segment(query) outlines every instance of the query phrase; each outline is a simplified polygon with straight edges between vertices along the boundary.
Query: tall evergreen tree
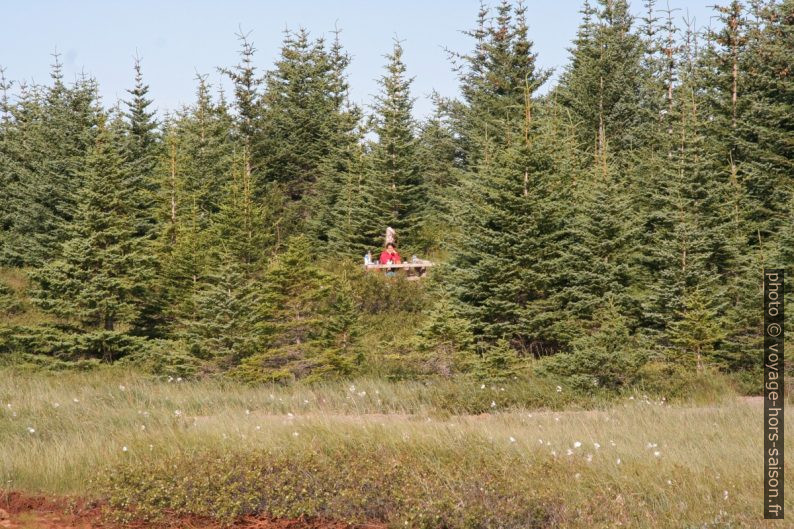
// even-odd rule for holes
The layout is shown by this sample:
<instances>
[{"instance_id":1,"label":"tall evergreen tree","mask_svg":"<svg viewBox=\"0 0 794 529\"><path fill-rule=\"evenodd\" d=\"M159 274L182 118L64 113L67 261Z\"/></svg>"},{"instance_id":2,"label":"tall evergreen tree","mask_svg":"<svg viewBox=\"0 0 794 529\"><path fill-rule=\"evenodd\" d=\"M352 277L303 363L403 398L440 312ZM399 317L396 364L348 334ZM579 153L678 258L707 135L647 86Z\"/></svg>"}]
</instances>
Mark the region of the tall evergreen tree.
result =
<instances>
[{"instance_id":1,"label":"tall evergreen tree","mask_svg":"<svg viewBox=\"0 0 794 529\"><path fill-rule=\"evenodd\" d=\"M137 232L134 220L136 203L131 199L139 189L130 188L129 168L125 165L121 149L121 139L100 119L95 143L90 151L81 175L84 181L74 222L70 226L70 237L63 245L60 258L36 270L33 276L38 286L33 299L45 310L64 318L76 321L85 331L125 331L139 316L152 276L152 260L146 238Z\"/></svg>"},{"instance_id":2,"label":"tall evergreen tree","mask_svg":"<svg viewBox=\"0 0 794 529\"><path fill-rule=\"evenodd\" d=\"M137 219L136 228L140 233L150 236L155 236L156 213L157 181L155 174L161 144L154 110L149 110L152 100L148 97L149 87L144 83L140 58L136 57L134 64L135 76L135 87L128 91L130 99L125 101L125 159L129 169L130 178L137 180L129 184L131 188L139 190L139 195L134 199L137 203L135 207Z\"/></svg>"},{"instance_id":3,"label":"tall evergreen tree","mask_svg":"<svg viewBox=\"0 0 794 529\"><path fill-rule=\"evenodd\" d=\"M202 278L197 289L193 293L190 304L193 310L180 321L184 328L184 336L192 353L200 358L208 360L221 369L231 369L245 358L259 351L265 345L260 325L262 318L260 284L249 275L249 271L240 262L237 256L221 248L212 258L214 262L210 272Z\"/></svg>"},{"instance_id":4,"label":"tall evergreen tree","mask_svg":"<svg viewBox=\"0 0 794 529\"><path fill-rule=\"evenodd\" d=\"M336 43L331 52L327 51L324 39L311 39L307 30L301 29L296 32L287 32L275 68L267 74L265 92L263 97L265 137L265 181L282 183L292 200L297 200L314 191L320 168L336 149L350 143L351 122L346 122L343 92L344 73L348 60Z\"/></svg>"},{"instance_id":5,"label":"tall evergreen tree","mask_svg":"<svg viewBox=\"0 0 794 529\"><path fill-rule=\"evenodd\" d=\"M646 48L641 38L632 31L633 20L627 0L598 0L599 8L595 9L585 2L583 20L571 51L571 61L560 79L560 100L580 122L579 132L581 148L595 157L607 149L607 142L611 152L618 156L638 145L637 130L644 125L640 101L647 83L643 62Z\"/></svg>"},{"instance_id":6,"label":"tall evergreen tree","mask_svg":"<svg viewBox=\"0 0 794 529\"><path fill-rule=\"evenodd\" d=\"M287 381L297 379L316 379L324 376L349 375L360 360L355 341L355 310L345 285L335 280L306 258L310 253L310 239L300 235L289 242L288 249L273 261L262 279L263 288L262 321L261 330L267 342L263 350L245 359L234 372L236 376L249 381Z\"/></svg>"},{"instance_id":7,"label":"tall evergreen tree","mask_svg":"<svg viewBox=\"0 0 794 529\"><path fill-rule=\"evenodd\" d=\"M414 249L422 224L422 217L425 207L425 191L417 159L418 145L412 111L413 99L410 93L411 79L406 77L406 68L402 59L403 51L401 44L395 40L392 52L386 56L388 62L385 75L379 80L381 91L373 108L372 129L377 136L368 153L367 171L363 196L366 212L362 211L360 229L369 239L371 245L377 247L382 244L382 236L389 225L396 230L400 244Z\"/></svg>"},{"instance_id":8,"label":"tall evergreen tree","mask_svg":"<svg viewBox=\"0 0 794 529\"><path fill-rule=\"evenodd\" d=\"M4 233L1 259L6 264L18 266L37 266L57 256L64 241L69 238L68 227L74 216L76 205L82 184L80 172L95 135L95 128L99 113L97 87L93 79L82 77L69 87L64 83L61 63L56 53L51 75L52 84L47 87L33 85L22 88L19 102L10 108L10 123L7 130L9 140L3 144L5 165L8 203L3 215Z\"/></svg>"}]
</instances>

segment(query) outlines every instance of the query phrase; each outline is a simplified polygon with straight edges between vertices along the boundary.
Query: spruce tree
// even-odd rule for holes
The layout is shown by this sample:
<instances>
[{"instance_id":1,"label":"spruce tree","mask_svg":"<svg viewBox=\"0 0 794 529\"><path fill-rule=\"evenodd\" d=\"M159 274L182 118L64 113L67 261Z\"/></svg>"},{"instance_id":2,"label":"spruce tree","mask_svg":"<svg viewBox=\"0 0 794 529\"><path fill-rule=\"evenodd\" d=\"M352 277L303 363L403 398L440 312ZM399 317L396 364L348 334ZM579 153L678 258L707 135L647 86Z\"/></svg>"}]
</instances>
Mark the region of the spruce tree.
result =
<instances>
[{"instance_id":1,"label":"spruce tree","mask_svg":"<svg viewBox=\"0 0 794 529\"><path fill-rule=\"evenodd\" d=\"M330 96L335 113L327 137L329 150L319 163L313 193L306 199L307 231L311 236L328 245L333 253L361 256L360 248L354 248L352 242L354 238L353 216L363 169L361 110L349 101L348 93L349 89L346 70L350 62L350 57L342 48L338 29L329 52L331 66L330 85Z\"/></svg>"},{"instance_id":2,"label":"spruce tree","mask_svg":"<svg viewBox=\"0 0 794 529\"><path fill-rule=\"evenodd\" d=\"M232 374L247 381L287 381L297 379L312 379L349 374L353 371L360 357L356 349L355 334L356 313L346 287L318 268L309 258L312 251L310 240L303 235L290 240L287 250L273 261L262 279L263 294L261 331L266 343L263 350L246 358Z\"/></svg>"},{"instance_id":3,"label":"spruce tree","mask_svg":"<svg viewBox=\"0 0 794 529\"><path fill-rule=\"evenodd\" d=\"M579 132L580 144L583 150L597 157L605 150L608 141L611 152L619 156L638 145L637 130L646 124L640 119L645 115L640 106L641 97L647 84L646 73L642 66L645 55L645 46L640 37L632 31L633 20L627 0L598 0L599 8L593 8L585 2L583 20L571 51L571 60L560 80L560 99L580 123Z\"/></svg>"},{"instance_id":4,"label":"spruce tree","mask_svg":"<svg viewBox=\"0 0 794 529\"><path fill-rule=\"evenodd\" d=\"M417 158L418 145L412 113L413 99L410 94L411 79L405 76L406 67L402 60L403 50L399 42L395 40L392 52L386 56L388 63L386 68L387 72L379 81L381 92L376 98L372 120L372 130L378 137L367 154L368 159L364 193L366 213L362 212L361 232L369 238L371 245L377 248L382 245L382 237L387 225L395 229L401 246L414 248L422 228L422 216L425 211L425 192Z\"/></svg>"},{"instance_id":5,"label":"spruce tree","mask_svg":"<svg viewBox=\"0 0 794 529\"><path fill-rule=\"evenodd\" d=\"M344 73L348 60L339 47L338 40L331 52L327 51L324 39L311 39L307 30L301 29L296 32L287 32L275 68L267 74L265 91L263 96L265 140L264 144L265 156L264 178L262 182L280 182L292 200L299 200L308 194L314 193L320 168L339 146L345 148L354 137L350 136L352 123L346 119L343 95Z\"/></svg>"},{"instance_id":6,"label":"spruce tree","mask_svg":"<svg viewBox=\"0 0 794 529\"><path fill-rule=\"evenodd\" d=\"M737 120L736 147L738 152L735 157L743 159L747 168L742 182L747 195L747 206L744 214L747 219L750 243L762 245L775 234L786 213L785 206L787 199L794 191L790 175L794 173L794 148L790 140L794 132L794 124L790 118L794 110L794 84L789 67L794 49L794 4L789 0L775 3L753 2L753 14L757 21L749 30L747 51L741 58L740 67L746 70L740 96L747 101L746 117Z\"/></svg>"},{"instance_id":7,"label":"spruce tree","mask_svg":"<svg viewBox=\"0 0 794 529\"><path fill-rule=\"evenodd\" d=\"M220 72L226 75L233 82L234 90L234 102L233 106L236 113L234 125L234 138L240 142L248 157L245 169L248 178L260 180L261 174L266 170L264 158L265 154L263 143L262 97L261 88L263 81L261 77L257 75L257 69L254 63L256 49L248 34L240 32L236 35L240 43L239 60L238 64L231 68L221 68Z\"/></svg>"},{"instance_id":8,"label":"spruce tree","mask_svg":"<svg viewBox=\"0 0 794 529\"><path fill-rule=\"evenodd\" d=\"M450 230L455 227L451 215L451 206L455 198L455 189L460 178L460 163L461 153L450 120L449 113L442 101L436 100L436 112L423 123L418 138L417 158L423 177L426 194L423 231L418 237L419 246L429 249L439 249L446 245L447 239L454 238Z\"/></svg>"},{"instance_id":9,"label":"spruce tree","mask_svg":"<svg viewBox=\"0 0 794 529\"><path fill-rule=\"evenodd\" d=\"M32 298L41 308L60 317L76 321L84 331L124 332L139 317L152 277L152 260L146 238L135 229L135 202L131 199L138 190L128 185L136 180L130 178L122 154L121 141L103 121L99 120L96 140L87 157L81 176L84 182L74 221L70 226L70 237L63 245L60 258L36 270L33 274L37 287Z\"/></svg>"},{"instance_id":10,"label":"spruce tree","mask_svg":"<svg viewBox=\"0 0 794 529\"><path fill-rule=\"evenodd\" d=\"M98 115L98 98L96 82L89 78L80 78L70 87L64 83L61 63L56 53L51 75L52 83L48 87L29 85L22 88L18 103L10 106L9 140L4 146L8 188L4 190L8 197L7 209L3 213L5 230L1 258L6 264L16 266L38 266L59 255L62 243L69 238L68 226L73 219L82 184L81 173L87 152L93 143Z\"/></svg>"},{"instance_id":11,"label":"spruce tree","mask_svg":"<svg viewBox=\"0 0 794 529\"><path fill-rule=\"evenodd\" d=\"M140 58L136 57L134 65L135 75L135 87L128 91L130 99L125 101L125 149L124 153L130 176L134 181L129 183L130 188L139 189L135 207L137 219L136 228L140 234L154 237L156 230L156 214L157 180L155 174L161 144L154 110L149 110L152 100L148 97L149 87L143 80Z\"/></svg>"},{"instance_id":12,"label":"spruce tree","mask_svg":"<svg viewBox=\"0 0 794 529\"><path fill-rule=\"evenodd\" d=\"M672 355L678 362L694 363L700 372L712 358L717 343L724 337L724 328L714 309L709 303L710 296L704 294L701 290L696 288L686 296L678 319L672 323L670 331L670 340L676 348Z\"/></svg>"},{"instance_id":13,"label":"spruce tree","mask_svg":"<svg viewBox=\"0 0 794 529\"><path fill-rule=\"evenodd\" d=\"M261 309L261 291L259 283L250 276L249 271L240 262L237 256L221 247L212 260L211 271L201 279L199 286L193 294L191 302L193 309L181 322L184 328L184 336L192 354L206 360L223 370L232 368L245 358L261 350L265 343L262 334L260 324L263 315Z\"/></svg>"}]
</instances>

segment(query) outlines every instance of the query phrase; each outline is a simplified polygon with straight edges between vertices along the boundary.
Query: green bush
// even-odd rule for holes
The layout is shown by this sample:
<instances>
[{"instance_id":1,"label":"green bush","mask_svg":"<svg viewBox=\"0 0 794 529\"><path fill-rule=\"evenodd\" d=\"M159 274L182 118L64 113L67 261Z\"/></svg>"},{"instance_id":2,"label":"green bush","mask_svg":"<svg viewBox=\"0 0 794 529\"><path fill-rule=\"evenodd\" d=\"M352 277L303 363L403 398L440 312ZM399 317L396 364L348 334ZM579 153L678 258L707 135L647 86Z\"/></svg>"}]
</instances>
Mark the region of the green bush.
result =
<instances>
[{"instance_id":1,"label":"green bush","mask_svg":"<svg viewBox=\"0 0 794 529\"><path fill-rule=\"evenodd\" d=\"M651 394L664 396L669 400L676 400L714 402L725 396L734 394L733 386L728 378L717 370L712 368L708 368L701 370L672 363L657 361L652 361L645 364L638 370L636 384L637 388Z\"/></svg>"},{"instance_id":2,"label":"green bush","mask_svg":"<svg viewBox=\"0 0 794 529\"><path fill-rule=\"evenodd\" d=\"M199 359L187 352L183 342L171 340L148 340L141 349L121 359L118 364L132 366L144 372L156 375L189 378L193 378L201 374L206 368L206 364Z\"/></svg>"},{"instance_id":3,"label":"green bush","mask_svg":"<svg viewBox=\"0 0 794 529\"><path fill-rule=\"evenodd\" d=\"M401 274L394 277L386 277L384 273L365 272L359 269L352 269L345 272L350 281L353 295L360 311L371 314L397 311L418 312L426 309L428 305L425 281L408 281Z\"/></svg>"},{"instance_id":4,"label":"green bush","mask_svg":"<svg viewBox=\"0 0 794 529\"><path fill-rule=\"evenodd\" d=\"M593 321L588 323L589 330L571 343L572 352L565 352L544 358L539 367L539 372L565 378L572 385L583 391L592 390L599 387L614 390L627 386L634 382L638 370L647 360L643 345L637 336L631 335L626 318L621 314L611 297L602 309L595 313Z\"/></svg>"},{"instance_id":5,"label":"green bush","mask_svg":"<svg viewBox=\"0 0 794 529\"><path fill-rule=\"evenodd\" d=\"M146 343L146 339L115 331L103 331L83 332L66 325L51 324L34 326L10 326L0 327L0 354L12 354L17 353L49 356L61 361L78 361L92 358L110 362L143 349Z\"/></svg>"},{"instance_id":6,"label":"green bush","mask_svg":"<svg viewBox=\"0 0 794 529\"><path fill-rule=\"evenodd\" d=\"M398 447L374 447L366 450L344 443L339 446L326 446L309 451L291 450L224 453L218 450L187 452L161 460L133 462L109 469L102 485L118 518L123 521L164 521L167 516L202 516L227 524L244 515L262 515L280 518L319 517L352 523L377 522L403 527L485 528L490 527L525 529L548 527L558 499L541 497L526 477L504 478L518 462L501 454L485 454L479 457L463 458L452 449L430 447L417 451L400 451ZM538 473L550 478L553 468L543 468Z\"/></svg>"},{"instance_id":7,"label":"green bush","mask_svg":"<svg viewBox=\"0 0 794 529\"><path fill-rule=\"evenodd\" d=\"M7 315L5 316L16 314L22 310L22 304L17 297L16 292L3 282L0 280L0 316Z\"/></svg>"}]
</instances>

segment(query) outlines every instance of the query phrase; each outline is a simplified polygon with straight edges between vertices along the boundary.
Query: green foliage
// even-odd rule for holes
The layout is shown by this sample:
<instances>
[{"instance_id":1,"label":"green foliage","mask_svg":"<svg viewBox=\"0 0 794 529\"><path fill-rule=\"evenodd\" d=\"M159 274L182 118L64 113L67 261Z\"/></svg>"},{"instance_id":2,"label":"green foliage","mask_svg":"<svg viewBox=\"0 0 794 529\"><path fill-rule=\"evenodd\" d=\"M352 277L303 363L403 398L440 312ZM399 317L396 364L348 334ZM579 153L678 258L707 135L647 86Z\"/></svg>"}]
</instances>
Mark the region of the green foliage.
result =
<instances>
[{"instance_id":1,"label":"green foliage","mask_svg":"<svg viewBox=\"0 0 794 529\"><path fill-rule=\"evenodd\" d=\"M125 463L108 470L101 481L111 506L122 521L162 521L164 512L179 516L196 515L228 524L244 515L262 515L280 518L318 516L354 523L387 523L394 526L468 528L472 527L541 528L548 524L555 500L535 493L520 480L504 480L502 472L509 472L512 456L493 468L467 457L443 476L436 468L438 461L446 462L455 457L451 450L435 449L431 459L397 453L396 447L384 447L363 453L351 444L337 447L315 452L288 451L281 453L263 451L227 454L210 450L196 451L144 464ZM463 508L460 503L460 497L468 498ZM517 493L524 500L514 501Z\"/></svg>"},{"instance_id":2,"label":"green foliage","mask_svg":"<svg viewBox=\"0 0 794 529\"><path fill-rule=\"evenodd\" d=\"M640 341L630 334L627 320L619 311L613 298L609 298L606 305L597 311L593 319L593 328L572 342L572 351L544 358L539 371L566 378L571 385L585 391L591 391L597 387L613 390L628 386L636 381L638 371L643 365L646 359Z\"/></svg>"},{"instance_id":3,"label":"green foliage","mask_svg":"<svg viewBox=\"0 0 794 529\"><path fill-rule=\"evenodd\" d=\"M134 187L129 187L130 181L113 132L101 123L96 141L88 157L82 174L85 184L70 232L70 238L62 244L62 257L34 271L32 277L38 285L31 297L44 309L60 317L72 319L88 330L102 329L111 332L131 324L139 316L152 274L152 261L145 239L136 232L134 204L129 200L138 190Z\"/></svg>"},{"instance_id":4,"label":"green foliage","mask_svg":"<svg viewBox=\"0 0 794 529\"><path fill-rule=\"evenodd\" d=\"M488 344L482 347L480 353L480 357L472 370L478 377L485 380L502 380L525 375L527 368L527 361L525 357L518 357L515 348L510 345L506 340L502 339L493 344Z\"/></svg>"},{"instance_id":5,"label":"green foliage","mask_svg":"<svg viewBox=\"0 0 794 529\"><path fill-rule=\"evenodd\" d=\"M623 153L638 145L636 130L647 125L642 119L645 114L640 108L640 96L648 71L641 67L645 48L639 36L632 31L633 20L627 0L598 0L596 9L585 3L583 21L580 26L571 51L571 60L561 78L559 95L563 105L571 111L575 119L580 125L577 129L579 142L582 149L598 158L603 155L609 145L612 152Z\"/></svg>"},{"instance_id":6,"label":"green foliage","mask_svg":"<svg viewBox=\"0 0 794 529\"><path fill-rule=\"evenodd\" d=\"M46 356L64 362L70 362L80 364L83 360L94 359L110 362L147 348L149 344L142 338L120 332L100 329L86 332L64 325L41 325L37 326L0 326L0 354Z\"/></svg>"},{"instance_id":7,"label":"green foliage","mask_svg":"<svg viewBox=\"0 0 794 529\"><path fill-rule=\"evenodd\" d=\"M690 365L694 363L698 370L702 370L707 360L711 359L716 345L725 335L724 326L708 303L705 293L699 290L695 290L686 296L683 309L678 320L672 323L670 333L670 341L678 348L679 354L676 359Z\"/></svg>"},{"instance_id":8,"label":"green foliage","mask_svg":"<svg viewBox=\"0 0 794 529\"><path fill-rule=\"evenodd\" d=\"M356 367L359 358L355 342L356 312L348 287L320 269L311 259L312 245L307 237L296 237L289 241L287 250L273 261L261 280L261 306L253 311L257 320L257 332L261 332L262 346L253 355L248 357L232 372L233 376L249 381L285 381L304 378L315 379L327 376L349 375Z\"/></svg>"},{"instance_id":9,"label":"green foliage","mask_svg":"<svg viewBox=\"0 0 794 529\"><path fill-rule=\"evenodd\" d=\"M263 346L263 337L257 326L262 319L260 304L262 299L260 287L255 280L247 276L241 264L230 253L221 253L216 259L215 267L203 280L193 295L191 303L193 310L189 317L182 322L185 328L184 337L192 354L201 359L212 360L215 365L227 369L236 365L244 358L258 351Z\"/></svg>"},{"instance_id":10,"label":"green foliage","mask_svg":"<svg viewBox=\"0 0 794 529\"><path fill-rule=\"evenodd\" d=\"M8 316L18 312L22 309L21 304L14 290L3 282L0 280L0 315Z\"/></svg>"},{"instance_id":11,"label":"green foliage","mask_svg":"<svg viewBox=\"0 0 794 529\"><path fill-rule=\"evenodd\" d=\"M143 372L165 377L190 379L197 377L209 369L204 362L186 350L185 345L182 341L170 340L154 340L147 341L144 347L126 356L119 361L118 365L131 367Z\"/></svg>"},{"instance_id":12,"label":"green foliage","mask_svg":"<svg viewBox=\"0 0 794 529\"><path fill-rule=\"evenodd\" d=\"M242 33L239 64L222 70L234 87L229 103L199 75L195 102L158 119L136 58L134 86L114 111L102 108L95 80L84 77L66 85L57 55L49 85L17 84L0 78L0 264L31 271L32 288L0 282L1 350L31 366L48 356L58 365L85 359L120 360L155 373L184 376L220 371L250 382L308 380L368 373L394 377L471 376L494 380L525 376L532 358L539 359L539 374L585 391L619 392L636 383L657 384L667 370L695 363L705 374L708 363L728 372L758 373L761 339L760 270L794 265L794 190L792 186L792 2L733 1L715 9L717 23L708 31L676 26L672 10L661 24L652 0L638 28L625 0L587 1L563 76L540 95L551 74L537 67L524 4L503 0L493 8L481 6L468 51L452 55L460 82L460 100L433 96L436 111L427 119L417 121L401 43L393 44L369 120L349 98L349 58L336 31L332 42L303 30L287 31L273 68L263 73L256 68L254 43ZM414 282L359 270L361 255L379 248L387 225L397 230L402 255L431 255L434 279Z\"/></svg>"},{"instance_id":13,"label":"green foliage","mask_svg":"<svg viewBox=\"0 0 794 529\"><path fill-rule=\"evenodd\" d=\"M387 72L379 81L381 91L375 100L372 130L378 138L369 151L364 193L366 213L361 210L362 220L360 229L370 238L370 246L379 247L386 226L392 226L396 231L399 245L407 252L414 247L417 234L421 231L422 215L424 211L424 193L422 177L417 161L417 141L412 113L413 100L410 94L410 86L412 79L406 78L406 67L402 59L403 51L401 44L395 41L392 53L386 56L388 63L386 67Z\"/></svg>"},{"instance_id":14,"label":"green foliage","mask_svg":"<svg viewBox=\"0 0 794 529\"><path fill-rule=\"evenodd\" d=\"M70 224L75 215L83 180L82 170L88 152L93 146L97 122L101 113L98 107L97 85L93 79L82 77L69 87L64 82L60 57L56 54L51 74L52 82L50 86L24 85L15 104L6 103L0 143L0 167L5 205L0 215L2 230L0 257L5 264L15 266L38 266L59 255L62 243L70 237Z\"/></svg>"},{"instance_id":15,"label":"green foliage","mask_svg":"<svg viewBox=\"0 0 794 529\"><path fill-rule=\"evenodd\" d=\"M474 352L475 339L468 321L455 313L451 300L444 296L435 302L427 317L426 322L417 330L415 343L411 344L416 350L422 364L422 371L446 376L469 372L477 363L478 358Z\"/></svg>"}]
</instances>

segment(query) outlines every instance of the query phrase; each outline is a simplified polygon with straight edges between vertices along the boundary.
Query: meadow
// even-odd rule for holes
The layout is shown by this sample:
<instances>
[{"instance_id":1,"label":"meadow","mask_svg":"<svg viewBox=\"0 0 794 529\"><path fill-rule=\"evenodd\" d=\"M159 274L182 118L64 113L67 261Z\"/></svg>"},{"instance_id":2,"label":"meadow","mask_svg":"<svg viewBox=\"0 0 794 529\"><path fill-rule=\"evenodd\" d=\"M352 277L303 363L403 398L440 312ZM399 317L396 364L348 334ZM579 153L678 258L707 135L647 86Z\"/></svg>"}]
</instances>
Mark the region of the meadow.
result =
<instances>
[{"instance_id":1,"label":"meadow","mask_svg":"<svg viewBox=\"0 0 794 529\"><path fill-rule=\"evenodd\" d=\"M0 477L3 489L102 500L112 521L162 523L175 516L196 516L224 524L248 515L293 518L313 516L352 523L371 523L394 527L566 527L712 528L761 527L762 462L761 407L758 399L739 398L729 392L670 402L664 396L627 393L611 399L581 399L564 387L544 386L542 381L488 384L472 381L388 382L372 379L289 386L243 386L225 381L187 381L176 378L157 379L116 368L87 372L50 375L5 369L0 377Z\"/></svg>"}]
</instances>

